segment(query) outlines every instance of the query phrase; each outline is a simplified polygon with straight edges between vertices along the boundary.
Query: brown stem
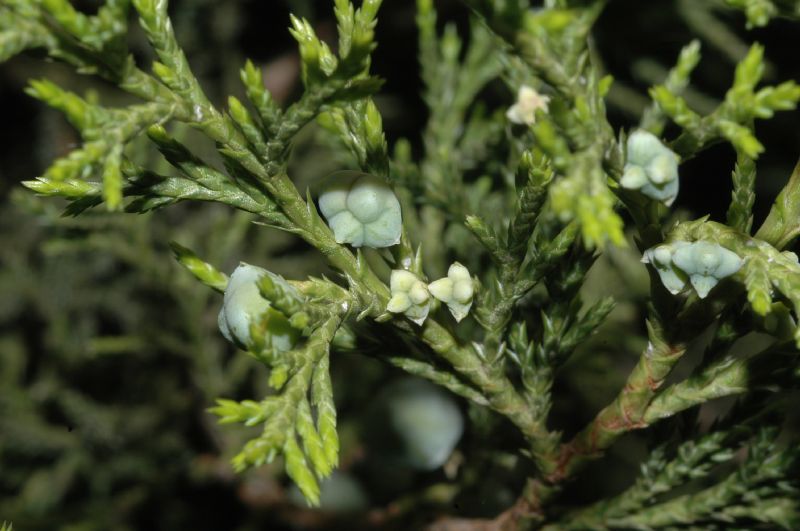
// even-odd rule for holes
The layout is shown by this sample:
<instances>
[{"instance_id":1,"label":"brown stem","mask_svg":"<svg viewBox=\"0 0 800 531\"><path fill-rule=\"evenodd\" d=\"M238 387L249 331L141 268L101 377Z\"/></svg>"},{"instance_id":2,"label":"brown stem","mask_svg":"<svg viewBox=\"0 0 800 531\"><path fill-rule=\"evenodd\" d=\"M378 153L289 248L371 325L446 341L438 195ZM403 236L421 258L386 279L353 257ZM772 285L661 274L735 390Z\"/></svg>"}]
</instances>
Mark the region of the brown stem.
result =
<instances>
[{"instance_id":1,"label":"brown stem","mask_svg":"<svg viewBox=\"0 0 800 531\"><path fill-rule=\"evenodd\" d=\"M427 528L427 531L519 531L531 528L535 523L544 520L543 506L547 499L555 492L554 488L536 480L530 480L523 493L513 505L492 519L475 519L451 517L443 517L437 520Z\"/></svg>"},{"instance_id":2,"label":"brown stem","mask_svg":"<svg viewBox=\"0 0 800 531\"><path fill-rule=\"evenodd\" d=\"M548 482L557 483L568 477L584 462L597 457L623 434L634 429L645 427L644 417L647 407L671 370L684 353L687 346L682 343L671 344L665 341L655 345L651 342L641 356L623 388L613 402L600 411L593 421L567 443L562 446L555 471L547 477Z\"/></svg>"}]
</instances>

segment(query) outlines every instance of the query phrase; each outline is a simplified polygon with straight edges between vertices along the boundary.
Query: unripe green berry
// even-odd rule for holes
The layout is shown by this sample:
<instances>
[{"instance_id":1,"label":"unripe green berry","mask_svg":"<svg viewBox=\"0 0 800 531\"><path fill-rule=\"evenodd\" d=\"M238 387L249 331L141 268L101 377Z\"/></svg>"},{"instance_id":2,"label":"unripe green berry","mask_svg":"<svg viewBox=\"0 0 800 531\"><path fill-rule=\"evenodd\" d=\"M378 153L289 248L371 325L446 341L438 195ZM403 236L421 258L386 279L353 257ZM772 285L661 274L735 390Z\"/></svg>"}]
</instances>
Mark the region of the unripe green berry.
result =
<instances>
[{"instance_id":1,"label":"unripe green berry","mask_svg":"<svg viewBox=\"0 0 800 531\"><path fill-rule=\"evenodd\" d=\"M467 304L471 303L474 294L474 290L471 279L470 279L469 283L458 283L454 286L452 298L457 302L461 304Z\"/></svg>"},{"instance_id":2,"label":"unripe green berry","mask_svg":"<svg viewBox=\"0 0 800 531\"><path fill-rule=\"evenodd\" d=\"M422 304L428 301L430 296L427 289L422 282L419 282L414 284L409 292L409 297L412 303L416 305Z\"/></svg>"},{"instance_id":3,"label":"unripe green berry","mask_svg":"<svg viewBox=\"0 0 800 531\"><path fill-rule=\"evenodd\" d=\"M447 277L432 282L427 288L435 298L447 304L448 308L455 319L460 322L468 313L471 307L474 293L474 288L473 281L466 267L457 262L450 266Z\"/></svg>"},{"instance_id":4,"label":"unripe green berry","mask_svg":"<svg viewBox=\"0 0 800 531\"><path fill-rule=\"evenodd\" d=\"M458 262L454 262L450 267L448 271L448 277L452 279L457 282L467 281L471 283L472 282L472 278L467 268Z\"/></svg>"},{"instance_id":5,"label":"unripe green berry","mask_svg":"<svg viewBox=\"0 0 800 531\"><path fill-rule=\"evenodd\" d=\"M397 293L392 296L387 305L387 311L394 313L403 313L411 307L412 303L410 298L407 293Z\"/></svg>"},{"instance_id":6,"label":"unripe green berry","mask_svg":"<svg viewBox=\"0 0 800 531\"><path fill-rule=\"evenodd\" d=\"M328 177L319 196L319 207L338 243L348 243L355 247L363 246L377 248L392 246L399 242L402 228L402 216L399 202L390 185L385 179L365 173L350 171L339 171Z\"/></svg>"},{"instance_id":7,"label":"unripe green berry","mask_svg":"<svg viewBox=\"0 0 800 531\"><path fill-rule=\"evenodd\" d=\"M454 284L451 278L446 277L433 282L429 285L429 289L434 297L442 301L449 301L453 296Z\"/></svg>"},{"instance_id":8,"label":"unripe green berry","mask_svg":"<svg viewBox=\"0 0 800 531\"><path fill-rule=\"evenodd\" d=\"M387 305L387 311L391 313L401 313L417 324L421 325L427 317L430 309L430 294L424 282L411 272L404 270L392 270L390 280L391 297Z\"/></svg>"}]
</instances>

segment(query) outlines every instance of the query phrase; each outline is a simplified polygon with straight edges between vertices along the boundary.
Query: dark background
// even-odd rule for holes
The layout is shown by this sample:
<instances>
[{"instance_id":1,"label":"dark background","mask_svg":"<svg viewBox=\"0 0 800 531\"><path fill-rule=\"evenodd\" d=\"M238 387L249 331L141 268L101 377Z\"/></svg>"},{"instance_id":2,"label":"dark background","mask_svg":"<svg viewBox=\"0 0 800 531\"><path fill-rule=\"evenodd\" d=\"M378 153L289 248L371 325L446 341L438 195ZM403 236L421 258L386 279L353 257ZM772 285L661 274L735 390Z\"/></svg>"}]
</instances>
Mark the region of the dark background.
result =
<instances>
[{"instance_id":1,"label":"dark background","mask_svg":"<svg viewBox=\"0 0 800 531\"><path fill-rule=\"evenodd\" d=\"M0 66L0 430L0 520L11 518L19 529L209 529L354 528L355 524L308 511L291 503L271 469L235 478L225 462L242 437L217 428L205 410L216 396L255 397L263 389L263 373L219 340L214 324L219 301L203 294L173 264L166 245L173 238L215 252L226 267L233 267L240 258L268 256L272 268L295 278L324 270L318 256L288 237L257 232L244 221L211 206L185 206L139 218L98 213L82 221L59 218L58 201L36 199L17 184L36 175L80 141L58 115L23 93L26 79L46 76L79 92L91 89L110 101L123 99L102 82L80 78L32 52ZM692 2L614 0L597 23L593 40L606 69L617 81L609 99L609 117L615 128L635 126L649 86L658 82L690 39L701 39L703 58L693 76L690 103L706 113L730 86L742 43L763 42L770 67L763 81L769 84L800 78L798 25L778 19L764 29L746 31L741 13L720 11L715 19L730 35L703 24L693 28L681 7ZM222 106L226 93L241 93L236 75L245 57L266 68L273 92L287 104L299 94L295 45L287 30L290 8L313 21L320 35L336 40L331 2L174 0L171 5L178 37L210 95ZM380 15L372 70L387 81L378 100L390 146L397 138L408 137L418 153L427 113L420 96L413 1L386 0ZM730 175L736 155L722 144L681 166L681 190L675 209L723 220L730 196ZM758 161L756 228L797 160L800 146L797 110L757 124L757 136L767 149ZM398 373L368 360L344 357L333 370L341 417L354 419L343 424L343 440L358 440L360 414L375 392ZM362 462L364 449L354 442L343 467L362 481L373 502L372 512L354 519L360 524L384 525L388 502L442 480L442 472L381 479ZM491 516L514 496L519 480L512 470L488 463L483 481L473 486L472 501L456 500L450 509L459 514ZM635 470L635 460L618 450L606 467L588 471L588 477L606 475L604 485L582 480L570 494L577 503L621 488ZM589 398L581 415L553 419L568 430L596 410L625 372L621 372ZM465 36L469 14L458 1L439 1L440 21L454 21ZM329 153L312 148L295 153L300 173L331 164ZM493 107L506 107L512 96L499 84L488 87L481 96ZM494 436L498 448L515 448L516 440L503 429ZM149 54L140 34L133 32L132 45L143 62ZM421 523L405 515L391 524L400 529L409 529ZM98 344L94 337L126 339ZM503 491L490 500L484 491ZM182 353L175 344L192 345ZM93 2L78 4L90 12ZM469 455L468 436L461 447ZM556 391L569 394L569 383Z\"/></svg>"},{"instance_id":2,"label":"dark background","mask_svg":"<svg viewBox=\"0 0 800 531\"><path fill-rule=\"evenodd\" d=\"M742 49L720 49L693 30L680 13L679 2L657 1L644 3L620 0L610 2L594 30L596 45L609 74L643 98L660 70L672 65L682 47L693 38L701 39L703 59L692 77L693 88L709 102L722 97L733 80L732 58ZM178 29L196 72L207 79L209 92L220 97L236 80L220 83L223 56L244 57L263 64L293 56L296 46L287 29L291 4L298 14L313 20L319 33L331 42L335 41L335 24L330 3L324 0L288 2L180 0L171 2L172 11L188 11L186 24ZM412 1L387 0L381 9L377 33L379 45L374 55L373 71L386 80L381 99L389 141L403 136L417 142L426 118L416 60L415 8ZM3 66L0 89L4 126L1 132L0 166L4 194L21 179L30 177L44 168L48 160L37 156L37 116L43 111L40 104L21 93L26 79L43 71L28 59L20 57ZM800 71L796 52L799 39L794 22L775 18L766 28L746 30L744 16L736 11L718 11L718 21L743 45L756 41L765 45L769 66L763 82L770 84L797 78ZM767 149L759 161L759 198L755 210L763 215L770 201L769 194L778 190L794 163L800 142L796 112L783 112L767 122L758 122L757 135ZM677 204L696 212L709 212L718 216L727 208L728 173L719 169L733 166L734 153L725 145L682 167L682 192ZM614 126L634 126L642 101L625 98L628 92L611 99L609 118ZM440 22L455 22L465 35L468 12L458 1L446 0L437 3ZM290 99L300 87L286 80L282 86ZM488 92L499 106L507 95L497 90ZM78 2L90 11L92 2ZM621 99L626 102L625 108L613 104ZM722 38L709 31L715 40Z\"/></svg>"}]
</instances>

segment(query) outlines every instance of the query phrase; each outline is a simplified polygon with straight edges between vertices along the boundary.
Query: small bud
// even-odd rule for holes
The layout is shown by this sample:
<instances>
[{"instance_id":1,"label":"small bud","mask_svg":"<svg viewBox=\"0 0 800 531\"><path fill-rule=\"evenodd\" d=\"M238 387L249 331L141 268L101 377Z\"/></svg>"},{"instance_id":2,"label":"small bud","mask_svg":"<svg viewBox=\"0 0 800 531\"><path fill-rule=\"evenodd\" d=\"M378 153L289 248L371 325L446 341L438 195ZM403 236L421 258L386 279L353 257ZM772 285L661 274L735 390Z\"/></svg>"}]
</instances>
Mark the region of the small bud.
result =
<instances>
[{"instance_id":1,"label":"small bud","mask_svg":"<svg viewBox=\"0 0 800 531\"><path fill-rule=\"evenodd\" d=\"M668 148L654 135L644 130L637 130L628 137L627 144L627 158L620 184L623 188L637 190L647 196L670 206L677 196L679 187L678 172L678 156Z\"/></svg>"},{"instance_id":2,"label":"small bud","mask_svg":"<svg viewBox=\"0 0 800 531\"><path fill-rule=\"evenodd\" d=\"M435 298L447 304L448 308L455 319L460 322L468 313L471 307L474 293L473 281L466 267L457 262L450 266L447 277L432 282L427 288Z\"/></svg>"},{"instance_id":3,"label":"small bud","mask_svg":"<svg viewBox=\"0 0 800 531\"><path fill-rule=\"evenodd\" d=\"M365 173L350 171L341 171L333 174L329 177L319 198L319 209L325 217L338 243L348 243L355 247L363 246L377 248L392 246L400 241L402 226L402 216L399 202L388 182L379 177Z\"/></svg>"},{"instance_id":4,"label":"small bud","mask_svg":"<svg viewBox=\"0 0 800 531\"><path fill-rule=\"evenodd\" d=\"M393 313L401 313L420 326L426 319L430 309L430 294L424 282L411 272L404 270L392 270L390 280L391 297L387 305L387 311Z\"/></svg>"},{"instance_id":5,"label":"small bud","mask_svg":"<svg viewBox=\"0 0 800 531\"><path fill-rule=\"evenodd\" d=\"M509 108L506 114L507 118L513 123L523 125L532 125L536 122L535 112L540 109L547 113L550 100L548 96L539 94L534 88L524 85L519 88L517 98L517 102Z\"/></svg>"}]
</instances>

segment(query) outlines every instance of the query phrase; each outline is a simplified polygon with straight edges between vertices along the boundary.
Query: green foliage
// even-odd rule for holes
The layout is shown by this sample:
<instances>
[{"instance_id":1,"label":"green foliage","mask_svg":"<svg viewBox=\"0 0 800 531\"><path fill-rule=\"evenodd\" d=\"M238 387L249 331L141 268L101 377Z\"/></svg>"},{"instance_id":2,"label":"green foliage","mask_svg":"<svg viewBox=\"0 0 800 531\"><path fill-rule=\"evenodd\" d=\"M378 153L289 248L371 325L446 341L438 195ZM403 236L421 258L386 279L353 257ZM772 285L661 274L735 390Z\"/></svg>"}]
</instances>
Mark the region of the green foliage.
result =
<instances>
[{"instance_id":1,"label":"green foliage","mask_svg":"<svg viewBox=\"0 0 800 531\"><path fill-rule=\"evenodd\" d=\"M797 221L799 212L797 196L800 191L800 163L794 169L787 184L781 191L772 206L767 218L756 233L756 237L771 244L780 250L788 247L800 233L800 225Z\"/></svg>"},{"instance_id":2,"label":"green foliage","mask_svg":"<svg viewBox=\"0 0 800 531\"><path fill-rule=\"evenodd\" d=\"M682 49L676 64L669 72L661 88L656 90L666 90L669 94L681 95L689 84L691 75L701 59L700 51L701 47L699 40L694 40ZM657 103L653 102L644 112L641 119L640 127L658 136L662 135L666 122L666 117ZM682 106L684 102L680 100L674 100L682 108L674 109L670 114L679 125L688 124L692 119L691 112L688 107Z\"/></svg>"},{"instance_id":3,"label":"green foliage","mask_svg":"<svg viewBox=\"0 0 800 531\"><path fill-rule=\"evenodd\" d=\"M744 156L740 156L732 174L732 182L733 186L731 202L728 209L727 216L727 224L732 227L744 233L750 233L753 220L752 211L755 200L755 185L756 169L754 160Z\"/></svg>"},{"instance_id":4,"label":"green foliage","mask_svg":"<svg viewBox=\"0 0 800 531\"><path fill-rule=\"evenodd\" d=\"M190 250L172 241L171 246L177 260L199 280L203 283L219 292L223 293L228 284L228 278L225 274L218 271L211 265L203 261Z\"/></svg>"},{"instance_id":5,"label":"green foliage","mask_svg":"<svg viewBox=\"0 0 800 531\"><path fill-rule=\"evenodd\" d=\"M318 505L320 492L319 481L329 476L338 463L339 441L336 429L336 414L329 371L329 349L341 324L341 317L334 306L348 303L345 294L342 300L332 301L330 295L322 309L279 276L267 272L256 283L261 296L269 302L264 317L266 324L263 329L260 322L251 322L249 336L252 340L244 345L252 355L270 368L270 385L278 392L258 402L219 399L217 407L210 409L224 423L238 422L248 426L264 425L262 433L248 442L232 461L234 469L240 472L249 467L265 465L279 455L284 457L287 474L294 480L310 504ZM268 336L279 333L268 320L275 320L267 313L277 311L290 326L300 328L308 338L290 350L278 347ZM219 273L195 257L186 258L189 252L172 245L182 253L177 256L183 265L210 287L219 289ZM305 289L314 292L321 288L306 285ZM229 286L231 290L237 278L235 273ZM235 302L226 295L226 306ZM246 286L237 286L239 294ZM324 281L311 282L325 285ZM210 269L212 282L208 279Z\"/></svg>"},{"instance_id":6,"label":"green foliage","mask_svg":"<svg viewBox=\"0 0 800 531\"><path fill-rule=\"evenodd\" d=\"M494 523L519 527L640 529L762 524L790 529L798 526L797 451L779 443L772 423L760 418L745 429L683 427L668 420L719 397L742 396L767 416L758 392L792 390L798 386L797 355L800 344L800 264L787 249L799 232L797 168L761 227L752 235L758 157L766 148L755 135L754 122L797 107L800 88L793 80L758 89L765 70L764 47L755 43L736 67L733 83L718 106L705 116L689 104L690 75L700 60L698 40L686 45L664 81L653 87L638 130L615 130L606 115L606 99L614 88L591 45L590 32L607 3L601 0L575 5L552 0L536 10L517 0L474 0L468 37L448 23L440 34L433 1L418 0L419 61L429 115L416 153L410 140L396 141L391 157L377 93L383 81L370 74L380 0L333 1L339 45L327 44L310 20L291 15L289 32L297 42L303 90L291 104L278 103L253 61L235 65L246 101L230 94L223 110L206 92L178 40L165 0L131 1L154 59L147 73L129 47L128 2L110 0L89 16L63 0L11 0L0 7L0 60L31 48L84 74L99 75L127 95L112 107L91 91L81 96L47 77L30 83L27 93L63 114L84 142L24 185L41 195L66 199L66 225L110 215L95 208L141 214L194 202L241 211L224 219L221 237L204 246L198 240L202 228L187 227L189 242L210 260L172 242L174 257L195 279L223 295L219 331L269 373L260 384L238 391L227 381L198 381L205 402L224 394L210 410L222 422L260 430L231 445L235 472L264 467L277 459L310 505L320 505L321 482L344 460L331 370L343 352L369 355L443 387L469 401L474 437L464 446L466 470L450 486L459 495L476 487L482 466L511 454L515 485L527 483L516 504ZM572 506L564 485L626 434L656 424L676 438L651 450L638 481L621 494L581 508ZM668 216L680 179L677 166L718 142L730 143L737 155L726 222ZM556 383L612 351L639 352L638 361L607 404L569 438L552 426L551 414L562 410ZM237 262L243 233L251 221L302 239L337 276L289 279L246 263L250 277L228 277L212 264ZM190 357L204 346L208 300L162 281L155 288L173 298L183 313L176 331L158 329L150 335ZM62 411L93 443L113 449L117 421L94 399L59 387ZM298 151L308 124L348 170L325 182L320 170L309 183L297 178ZM158 235L129 250L118 237L101 247L158 276L166 262L151 254L172 237ZM40 453L84 457L74 438L37 423ZM788 2L733 2L755 26L789 9ZM645 271L627 247L633 241L650 267L651 286L637 290L622 271ZM64 498L78 465L68 458L52 467L62 491L44 505ZM703 359L677 374L673 370L707 331L712 337ZM740 354L732 346L755 330L766 334L771 343ZM14 416L37 418L37 398L22 396ZM15 480L36 499L47 473ZM601 266L617 270L621 288L591 278ZM448 477L459 474L458 457L437 456ZM509 104L491 108L475 102L491 90ZM513 450L484 435L512 431ZM214 147L204 151L184 137L188 129ZM120 416L138 428L154 426L133 412ZM664 138L667 118L678 124L678 137ZM20 451L24 433L12 431L12 451ZM227 374L213 361L197 373ZM147 154L152 147L164 159L157 164ZM102 238L102 226L85 229Z\"/></svg>"},{"instance_id":7,"label":"green foliage","mask_svg":"<svg viewBox=\"0 0 800 531\"><path fill-rule=\"evenodd\" d=\"M748 29L766 26L772 18L779 16L797 19L800 15L800 4L793 0L780 0L776 1L768 0L726 0L726 4L737 9L744 11L747 19L747 25Z\"/></svg>"},{"instance_id":8,"label":"green foliage","mask_svg":"<svg viewBox=\"0 0 800 531\"><path fill-rule=\"evenodd\" d=\"M36 191L53 195L67 195L60 191L62 186L66 186L74 198L88 195L85 179L98 176L102 177L102 198L111 210L118 209L122 201L123 174L121 169L124 145L150 125L164 119L171 112L168 107L156 104L132 106L122 111L93 106L75 94L64 90L51 82L44 80L31 83L28 94L65 113L70 122L78 129L86 142L82 148L55 162L31 187Z\"/></svg>"},{"instance_id":9,"label":"green foliage","mask_svg":"<svg viewBox=\"0 0 800 531\"><path fill-rule=\"evenodd\" d=\"M567 177L555 183L551 189L550 197L554 212L565 222L575 218L580 224L585 244L590 248L602 244L607 240L614 244L621 245L625 243L622 221L614 211L614 197L603 178L603 173L599 168L600 160L597 154L587 154L573 157L574 163L567 170Z\"/></svg>"},{"instance_id":10,"label":"green foliage","mask_svg":"<svg viewBox=\"0 0 800 531\"><path fill-rule=\"evenodd\" d=\"M108 529L124 529L146 506L160 505L160 488L176 489L209 480L188 477L185 466L198 456L190 450L197 441L211 441L218 436L212 423L202 428L192 394L199 391L204 403L250 379L246 363L228 363L224 345L207 325L208 312L218 305L210 290L195 291L196 281L162 258L169 255L165 243L178 232L183 240L218 260L231 249L241 249L248 221L244 215L215 210L186 215L182 229L167 221L152 223L145 217L134 219L103 213L77 218L60 218L57 204L41 204L26 195L14 194L14 206L5 206L0 231L4 242L16 242L0 251L0 288L6 296L0 314L3 328L1 369L3 392L0 401L0 428L2 432L3 478L0 512L17 524L36 529L67 526L85 519L77 513L90 513L93 525ZM150 293L159 293L160 304L147 308L143 304ZM74 501L83 492L94 492L91 500ZM204 229L204 242L189 227ZM151 479L158 477L159 488L151 488ZM36 334L28 337L31 321ZM38 362L46 351L47 364ZM109 367L101 379L97 373Z\"/></svg>"},{"instance_id":11,"label":"green foliage","mask_svg":"<svg viewBox=\"0 0 800 531\"><path fill-rule=\"evenodd\" d=\"M296 483L310 504L319 504L319 480L327 477L338 463L339 440L336 430L336 417L328 368L329 347L339 323L339 318L331 318L313 331L305 344L301 347L283 354L280 365L273 365L271 382L279 391L277 395L270 396L258 403L248 400L240 402L220 399L217 407L210 409L225 423L239 422L249 426L264 424L263 430L259 436L248 441L232 462L237 471L271 462L278 455L283 453L287 473ZM285 373L279 369L288 365ZM315 411L312 416L312 403ZM282 376L276 378L278 371Z\"/></svg>"},{"instance_id":12,"label":"green foliage","mask_svg":"<svg viewBox=\"0 0 800 531\"><path fill-rule=\"evenodd\" d=\"M777 111L794 109L800 99L800 87L793 81L787 81L778 85L755 90L763 75L764 67L764 47L755 43L737 66L733 85L726 94L724 102L708 116L702 117L690 109L685 100L677 94L675 89L664 85L653 87L650 93L663 112L684 129L683 134L674 140L672 147L681 157L690 157L709 144L721 140L727 141L743 156L755 159L765 150L753 133L753 121L757 118L762 119L771 117Z\"/></svg>"},{"instance_id":13,"label":"green foliage","mask_svg":"<svg viewBox=\"0 0 800 531\"><path fill-rule=\"evenodd\" d=\"M670 237L678 239L694 239L715 241L740 256L744 261L735 278L743 278L748 291L748 297L755 312L762 315L770 311L771 306L766 302L774 291L783 296L793 307L796 311L800 310L800 287L797 282L800 266L794 253L781 252L766 242L745 236L726 226L702 220L680 224L675 228ZM796 333L796 340L800 341L800 333Z\"/></svg>"},{"instance_id":14,"label":"green foliage","mask_svg":"<svg viewBox=\"0 0 800 531\"><path fill-rule=\"evenodd\" d=\"M689 482L708 477L712 470L734 459L735 454L730 445L738 443L743 439L741 430L715 431L699 439L684 442L668 458L664 446L655 450L641 468L642 474L634 486L612 499L588 508L564 520L567 529L581 529L605 526L613 529L640 528L652 529L684 524L703 525L708 529L737 525L747 525L752 521L782 529L792 529L797 525L800 515L792 508L798 486L790 481L777 484L773 482L797 466L797 452L790 449L774 452L770 438L775 436L776 429L763 429L746 440L747 458L719 483L695 494L685 495L665 499L665 495Z\"/></svg>"}]
</instances>

